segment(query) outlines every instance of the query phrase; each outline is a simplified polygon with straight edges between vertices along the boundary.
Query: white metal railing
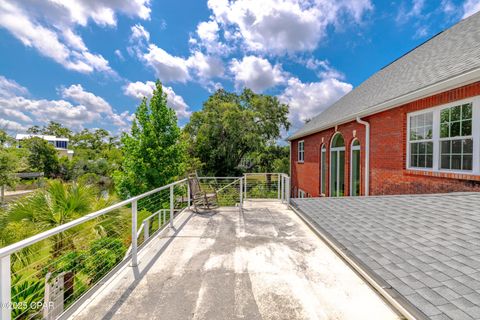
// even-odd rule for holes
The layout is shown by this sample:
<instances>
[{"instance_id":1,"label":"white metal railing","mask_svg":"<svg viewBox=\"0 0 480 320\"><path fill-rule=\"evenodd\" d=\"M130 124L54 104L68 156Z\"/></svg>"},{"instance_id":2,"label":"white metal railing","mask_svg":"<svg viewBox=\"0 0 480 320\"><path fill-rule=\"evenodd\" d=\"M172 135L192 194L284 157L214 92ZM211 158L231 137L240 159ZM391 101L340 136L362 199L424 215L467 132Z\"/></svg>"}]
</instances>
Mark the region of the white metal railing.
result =
<instances>
[{"instance_id":1,"label":"white metal railing","mask_svg":"<svg viewBox=\"0 0 480 320\"><path fill-rule=\"evenodd\" d=\"M24 312L18 312L14 319L23 319L32 313L31 306L20 305L11 299L20 297L12 295L12 276L16 275L12 270L12 256L20 254L24 250L28 249L37 245L41 248L34 248L30 254L29 260L35 260L21 267L20 271L25 271L26 275L25 283L26 288L20 294L25 293L28 289L28 282L41 277L43 271L38 269L44 268L50 270L54 267L49 253L46 257L38 257L35 253L45 246L51 246L44 241L54 241L55 237L60 238L64 241L72 242L76 241L80 243L89 241L93 239L93 234L106 226L111 227L114 222L118 222L119 216L118 212L123 213L124 218L127 210L130 217L126 222L130 221L131 226L130 247L128 257L131 261L131 265L135 267L138 263L137 258L138 251L137 233L138 217L139 211L143 214L159 208L164 215L165 220L168 213L170 226L173 225L174 212L179 211L182 207L189 207L190 202L188 182L186 178L120 202L108 207L86 215L82 217L51 229L0 249L0 320L12 320L12 311L21 307ZM52 318L47 310L48 306L42 304L46 301L36 301L34 316L40 316L42 312L44 318ZM106 266L103 270L99 270L99 277L108 273L108 269L114 266ZM94 232L84 230L87 225L100 228ZM183 204L176 202L174 197L181 195L184 200ZM52 256L58 256L62 252L53 252ZM105 245L102 249L109 250L113 249ZM107 237L95 235L96 239ZM94 284L88 284L87 289ZM66 288L66 290L73 290L73 288ZM52 270L54 272L59 270Z\"/></svg>"},{"instance_id":2,"label":"white metal railing","mask_svg":"<svg viewBox=\"0 0 480 320\"><path fill-rule=\"evenodd\" d=\"M19 296L12 296L12 277L25 271L28 275L25 281L36 278L41 279L47 278L38 270L45 269L51 274L58 274L62 270L55 270L56 266L52 261L52 256L57 258L64 253L68 255L70 251L54 251L44 256L39 256L38 252L45 251L45 248L55 248L55 242L59 239L64 242L75 243L82 249L78 255L78 260L86 259L86 244L96 240L108 238L112 229L119 234L126 247L123 251L104 243L99 249L121 255L120 261L116 261L116 265L130 260L130 265L135 268L138 264L138 248L155 234L167 226L173 227L174 217L180 212L191 205L190 190L187 178L183 179L120 202L77 219L0 249L0 320L25 319L31 310L27 307L26 311L12 317L13 303ZM277 173L248 173L241 177L200 177L199 180L202 187L208 192L209 188L217 192L220 206L238 206L243 209L243 203L247 198L252 199L277 199L288 205L290 201L290 179L287 174ZM94 277L95 281L89 282L78 294L74 293L64 300L72 304L116 266L114 265L103 266ZM24 251L30 255L25 266L18 270L11 271L17 256ZM37 312L36 317L43 313L43 318L54 319L56 316L49 313L48 306L44 305L42 309ZM64 287L73 292L77 287L72 282L71 287ZM40 303L47 303L42 296ZM121 227L126 230L120 231L115 229Z\"/></svg>"}]
</instances>

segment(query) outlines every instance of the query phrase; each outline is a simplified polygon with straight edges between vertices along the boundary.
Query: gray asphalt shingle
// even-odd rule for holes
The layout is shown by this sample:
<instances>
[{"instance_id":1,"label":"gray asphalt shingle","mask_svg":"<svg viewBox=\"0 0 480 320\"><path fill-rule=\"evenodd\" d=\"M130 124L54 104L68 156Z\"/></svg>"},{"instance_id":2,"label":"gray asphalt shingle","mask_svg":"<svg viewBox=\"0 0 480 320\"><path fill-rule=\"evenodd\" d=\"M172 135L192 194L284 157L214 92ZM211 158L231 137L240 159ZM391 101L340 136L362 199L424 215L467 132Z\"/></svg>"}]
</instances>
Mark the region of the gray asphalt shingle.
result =
<instances>
[{"instance_id":1,"label":"gray asphalt shingle","mask_svg":"<svg viewBox=\"0 0 480 320\"><path fill-rule=\"evenodd\" d=\"M387 283L427 317L433 319L480 319L480 193L453 193L451 194L361 197L292 199L292 204L313 223L317 225L320 231L364 265L368 272L376 278Z\"/></svg>"}]
</instances>

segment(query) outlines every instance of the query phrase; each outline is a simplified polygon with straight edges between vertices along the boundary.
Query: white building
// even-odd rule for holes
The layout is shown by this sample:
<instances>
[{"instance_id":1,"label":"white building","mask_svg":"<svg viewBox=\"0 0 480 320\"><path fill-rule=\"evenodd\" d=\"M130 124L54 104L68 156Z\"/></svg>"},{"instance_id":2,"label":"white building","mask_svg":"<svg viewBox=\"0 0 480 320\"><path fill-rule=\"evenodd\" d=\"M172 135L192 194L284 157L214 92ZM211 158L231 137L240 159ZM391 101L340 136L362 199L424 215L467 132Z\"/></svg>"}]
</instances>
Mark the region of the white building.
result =
<instances>
[{"instance_id":1,"label":"white building","mask_svg":"<svg viewBox=\"0 0 480 320\"><path fill-rule=\"evenodd\" d=\"M51 135L28 134L17 134L16 137L17 142L31 138L35 137L40 138L45 140L49 143L54 146L60 156L66 156L70 158L73 156L74 152L73 150L68 149L69 140L68 138L58 137Z\"/></svg>"}]
</instances>

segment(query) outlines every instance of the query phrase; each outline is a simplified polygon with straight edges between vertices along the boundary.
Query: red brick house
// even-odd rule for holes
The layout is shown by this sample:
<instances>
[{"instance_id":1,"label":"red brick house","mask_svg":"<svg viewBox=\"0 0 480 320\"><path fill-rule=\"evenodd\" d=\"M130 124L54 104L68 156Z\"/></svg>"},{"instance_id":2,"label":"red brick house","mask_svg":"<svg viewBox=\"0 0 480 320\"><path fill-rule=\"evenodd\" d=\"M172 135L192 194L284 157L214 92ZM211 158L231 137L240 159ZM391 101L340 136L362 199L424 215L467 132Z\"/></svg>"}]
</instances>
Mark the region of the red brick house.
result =
<instances>
[{"instance_id":1,"label":"red brick house","mask_svg":"<svg viewBox=\"0 0 480 320\"><path fill-rule=\"evenodd\" d=\"M462 191L480 191L480 13L477 13L434 37L390 64L379 71L290 136L292 192L294 197L343 196L432 193Z\"/></svg>"}]
</instances>

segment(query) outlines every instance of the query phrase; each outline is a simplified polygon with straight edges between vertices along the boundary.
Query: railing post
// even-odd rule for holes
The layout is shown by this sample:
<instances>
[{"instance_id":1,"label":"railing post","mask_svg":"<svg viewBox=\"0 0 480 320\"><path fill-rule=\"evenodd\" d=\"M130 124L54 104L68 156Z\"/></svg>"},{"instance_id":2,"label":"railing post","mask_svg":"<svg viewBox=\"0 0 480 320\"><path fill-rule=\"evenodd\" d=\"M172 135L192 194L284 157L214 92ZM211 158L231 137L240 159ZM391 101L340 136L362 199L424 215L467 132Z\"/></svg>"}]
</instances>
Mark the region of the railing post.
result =
<instances>
[{"instance_id":1,"label":"railing post","mask_svg":"<svg viewBox=\"0 0 480 320\"><path fill-rule=\"evenodd\" d=\"M132 267L136 267L138 266L137 255L137 200L132 201L132 223L131 221L132 227L132 238L131 242L132 248L132 258L131 265Z\"/></svg>"},{"instance_id":2,"label":"railing post","mask_svg":"<svg viewBox=\"0 0 480 320\"><path fill-rule=\"evenodd\" d=\"M162 226L162 220L161 222L162 216L162 211L159 211L158 214L158 228L159 230Z\"/></svg>"},{"instance_id":3,"label":"railing post","mask_svg":"<svg viewBox=\"0 0 480 320\"><path fill-rule=\"evenodd\" d=\"M190 184L191 183L187 182L187 193L188 193L187 197L187 201L188 209L190 209L191 205L191 197Z\"/></svg>"},{"instance_id":4,"label":"railing post","mask_svg":"<svg viewBox=\"0 0 480 320\"><path fill-rule=\"evenodd\" d=\"M247 181L248 181L247 177L247 173L245 173L244 176L245 181L244 186L244 200L247 200Z\"/></svg>"},{"instance_id":5,"label":"railing post","mask_svg":"<svg viewBox=\"0 0 480 320\"><path fill-rule=\"evenodd\" d=\"M174 206L174 185L170 186L170 227L173 228L173 224Z\"/></svg>"},{"instance_id":6,"label":"railing post","mask_svg":"<svg viewBox=\"0 0 480 320\"><path fill-rule=\"evenodd\" d=\"M150 222L149 224L149 219L148 219L143 222L144 226L143 225L144 229L144 241L146 241L149 237L149 228Z\"/></svg>"},{"instance_id":7,"label":"railing post","mask_svg":"<svg viewBox=\"0 0 480 320\"><path fill-rule=\"evenodd\" d=\"M243 176L240 180L240 201L239 206L240 204L240 209L244 208L243 207Z\"/></svg>"},{"instance_id":8,"label":"railing post","mask_svg":"<svg viewBox=\"0 0 480 320\"><path fill-rule=\"evenodd\" d=\"M284 177L285 178L283 174L281 176L281 202L284 203L285 195L285 181Z\"/></svg>"},{"instance_id":9,"label":"railing post","mask_svg":"<svg viewBox=\"0 0 480 320\"><path fill-rule=\"evenodd\" d=\"M290 205L291 186L291 181L290 177L287 177L286 180L287 181L286 186L287 191L286 194L287 206Z\"/></svg>"},{"instance_id":10,"label":"railing post","mask_svg":"<svg viewBox=\"0 0 480 320\"><path fill-rule=\"evenodd\" d=\"M11 320L11 312L12 308L11 301L11 266L10 255L0 258L0 319L5 320Z\"/></svg>"},{"instance_id":11,"label":"railing post","mask_svg":"<svg viewBox=\"0 0 480 320\"><path fill-rule=\"evenodd\" d=\"M280 173L278 173L277 176L277 188L278 190L277 189L278 196L277 194L277 198L279 201L281 197L280 182Z\"/></svg>"}]
</instances>

